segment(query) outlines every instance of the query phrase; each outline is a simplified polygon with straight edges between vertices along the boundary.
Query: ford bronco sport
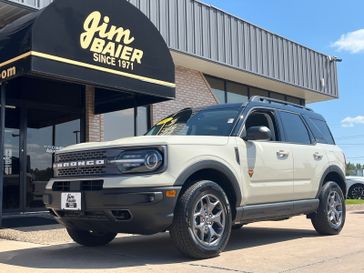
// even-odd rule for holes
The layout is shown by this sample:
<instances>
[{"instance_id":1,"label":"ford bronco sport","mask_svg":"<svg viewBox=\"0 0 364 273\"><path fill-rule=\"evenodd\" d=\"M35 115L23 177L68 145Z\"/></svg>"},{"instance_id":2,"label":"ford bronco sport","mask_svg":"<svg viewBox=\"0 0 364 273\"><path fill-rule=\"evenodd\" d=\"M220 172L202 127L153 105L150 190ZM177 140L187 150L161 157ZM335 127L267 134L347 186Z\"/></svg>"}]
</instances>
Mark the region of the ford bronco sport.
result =
<instances>
[{"instance_id":1,"label":"ford bronco sport","mask_svg":"<svg viewBox=\"0 0 364 273\"><path fill-rule=\"evenodd\" d=\"M88 143L72 146L55 153L54 178L47 184L44 199L45 204L60 223L64 224L73 240L82 245L89 246L105 245L114 239L117 233L152 234L168 230L178 249L185 255L195 258L209 258L217 255L226 247L231 231L251 222L270 220L279 220L302 214L308 217L319 234L334 235L340 233L345 221L345 156L337 146L323 117L302 106L262 97L255 97L245 104L232 104L212 106L200 109L185 109L157 123L145 136L121 139L103 143Z\"/></svg>"}]
</instances>

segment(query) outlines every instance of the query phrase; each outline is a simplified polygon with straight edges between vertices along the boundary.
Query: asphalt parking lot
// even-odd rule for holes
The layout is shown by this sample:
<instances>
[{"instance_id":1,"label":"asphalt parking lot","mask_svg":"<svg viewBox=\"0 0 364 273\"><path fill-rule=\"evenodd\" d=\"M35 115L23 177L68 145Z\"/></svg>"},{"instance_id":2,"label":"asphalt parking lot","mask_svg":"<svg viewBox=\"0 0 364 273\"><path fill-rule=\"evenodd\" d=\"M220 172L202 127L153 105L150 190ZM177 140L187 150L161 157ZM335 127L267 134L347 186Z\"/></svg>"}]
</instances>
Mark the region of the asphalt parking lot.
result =
<instances>
[{"instance_id":1,"label":"asphalt parking lot","mask_svg":"<svg viewBox=\"0 0 364 273\"><path fill-rule=\"evenodd\" d=\"M328 237L318 236L312 227L310 222L303 216L280 222L266 222L249 225L238 231L234 231L226 250L221 256L213 259L197 261L183 258L174 247L167 233L150 236L136 236L124 235L120 236L108 246L99 248L87 248L81 247L69 241L64 231L57 226L51 230L29 231L13 231L18 239L23 241L0 240L0 272L169 272L244 272L364 272L364 210L348 211L346 227L339 236ZM1 230L0 237L4 238L7 231Z\"/></svg>"}]
</instances>

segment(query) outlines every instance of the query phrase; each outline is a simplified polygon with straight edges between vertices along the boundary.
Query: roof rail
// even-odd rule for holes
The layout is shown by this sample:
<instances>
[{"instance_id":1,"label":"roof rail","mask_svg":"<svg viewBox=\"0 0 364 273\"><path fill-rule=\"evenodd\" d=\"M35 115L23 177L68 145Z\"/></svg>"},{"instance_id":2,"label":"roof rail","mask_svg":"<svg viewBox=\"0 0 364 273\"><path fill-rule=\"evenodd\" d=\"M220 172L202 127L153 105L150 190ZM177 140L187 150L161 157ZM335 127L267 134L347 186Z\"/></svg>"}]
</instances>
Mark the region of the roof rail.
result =
<instances>
[{"instance_id":1,"label":"roof rail","mask_svg":"<svg viewBox=\"0 0 364 273\"><path fill-rule=\"evenodd\" d=\"M312 112L313 111L312 109L305 106L289 102L276 99L260 96L253 96L250 100L250 102L254 102L269 103L276 103L288 106L296 107L298 108L307 110Z\"/></svg>"}]
</instances>

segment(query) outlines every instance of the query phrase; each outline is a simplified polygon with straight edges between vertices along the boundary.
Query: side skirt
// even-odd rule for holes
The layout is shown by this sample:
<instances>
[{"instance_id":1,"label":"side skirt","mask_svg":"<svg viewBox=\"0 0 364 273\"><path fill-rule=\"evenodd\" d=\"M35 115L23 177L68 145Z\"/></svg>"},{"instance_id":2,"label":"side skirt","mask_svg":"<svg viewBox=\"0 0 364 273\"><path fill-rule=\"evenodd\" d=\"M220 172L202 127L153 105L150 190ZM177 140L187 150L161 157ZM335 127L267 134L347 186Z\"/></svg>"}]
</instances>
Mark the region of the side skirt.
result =
<instances>
[{"instance_id":1,"label":"side skirt","mask_svg":"<svg viewBox=\"0 0 364 273\"><path fill-rule=\"evenodd\" d=\"M309 214L316 211L319 206L319 199L311 199L307 200L289 201L286 202L272 203L253 205L249 205L235 208L237 212L236 216L235 223L248 223L260 221L276 220L285 219L294 216L304 214Z\"/></svg>"}]
</instances>

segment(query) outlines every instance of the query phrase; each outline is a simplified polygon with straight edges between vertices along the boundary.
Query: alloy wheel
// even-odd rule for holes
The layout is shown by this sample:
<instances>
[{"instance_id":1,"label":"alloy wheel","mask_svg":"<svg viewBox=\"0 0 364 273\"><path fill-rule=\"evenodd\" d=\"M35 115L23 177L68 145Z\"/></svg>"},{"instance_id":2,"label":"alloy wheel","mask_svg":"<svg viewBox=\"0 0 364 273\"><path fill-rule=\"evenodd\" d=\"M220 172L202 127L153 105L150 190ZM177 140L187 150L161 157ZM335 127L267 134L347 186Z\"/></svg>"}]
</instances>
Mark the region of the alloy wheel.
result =
<instances>
[{"instance_id":1,"label":"alloy wheel","mask_svg":"<svg viewBox=\"0 0 364 273\"><path fill-rule=\"evenodd\" d=\"M342 203L343 201L341 197L338 192L334 191L331 191L328 196L327 203L327 215L330 226L331 226L336 229L340 227L343 221L343 205Z\"/></svg>"},{"instance_id":2,"label":"alloy wheel","mask_svg":"<svg viewBox=\"0 0 364 273\"><path fill-rule=\"evenodd\" d=\"M193 233L195 237L202 245L207 246L213 246L219 244L226 227L226 212L219 198L212 194L208 194L201 197L197 202L194 208L193 213L193 220L192 227Z\"/></svg>"}]
</instances>

